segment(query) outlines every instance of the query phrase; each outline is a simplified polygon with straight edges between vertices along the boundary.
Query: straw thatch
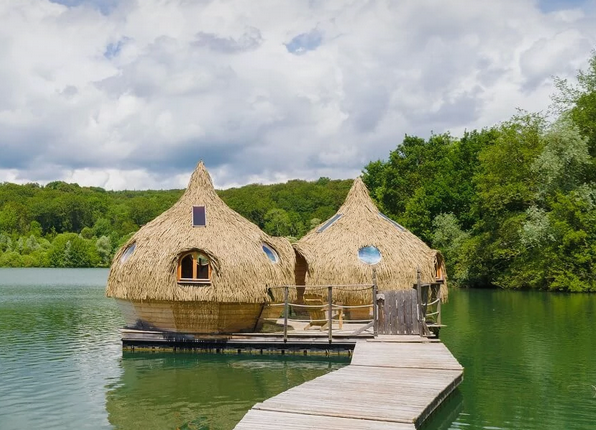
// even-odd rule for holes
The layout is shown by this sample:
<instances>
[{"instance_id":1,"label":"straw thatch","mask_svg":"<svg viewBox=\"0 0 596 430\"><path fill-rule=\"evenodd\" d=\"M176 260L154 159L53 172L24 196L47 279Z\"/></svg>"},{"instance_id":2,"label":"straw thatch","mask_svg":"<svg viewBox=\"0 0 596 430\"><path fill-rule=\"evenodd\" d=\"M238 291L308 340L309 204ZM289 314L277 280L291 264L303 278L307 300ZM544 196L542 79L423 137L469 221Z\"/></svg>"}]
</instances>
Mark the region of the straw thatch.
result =
<instances>
[{"instance_id":1,"label":"straw thatch","mask_svg":"<svg viewBox=\"0 0 596 430\"><path fill-rule=\"evenodd\" d=\"M274 238L267 235L256 226L228 207L215 192L211 179L204 165L201 161L192 175L187 190L176 204L140 229L115 255L110 271L106 293L110 297L139 301L191 301L229 303L262 303L268 301L267 286L292 283L294 274L295 254L289 241L283 238ZM193 250L201 251L210 258L212 266L211 283L207 285L179 284L177 280L177 268L180 255ZM192 209L193 205L206 205L206 226L192 227ZM266 243L277 252L280 260L276 263L271 262L261 248ZM134 243L136 249L125 262L120 261L124 251Z\"/></svg>"},{"instance_id":2,"label":"straw thatch","mask_svg":"<svg viewBox=\"0 0 596 430\"><path fill-rule=\"evenodd\" d=\"M417 278L417 268L421 271L422 282L434 282L436 278L435 263L440 266L445 275L443 259L439 252L430 248L421 240L409 231L382 217L361 179L357 178L337 214L343 215L325 230L318 232L322 224L312 230L294 245L299 261L301 256L306 260L307 268L305 285L365 284L372 282L372 267L359 260L358 255L359 249L366 246L373 246L379 249L382 259L376 266L378 290L396 290L411 289ZM368 292L357 301L370 301ZM444 285L442 293L445 298L448 291Z\"/></svg>"}]
</instances>

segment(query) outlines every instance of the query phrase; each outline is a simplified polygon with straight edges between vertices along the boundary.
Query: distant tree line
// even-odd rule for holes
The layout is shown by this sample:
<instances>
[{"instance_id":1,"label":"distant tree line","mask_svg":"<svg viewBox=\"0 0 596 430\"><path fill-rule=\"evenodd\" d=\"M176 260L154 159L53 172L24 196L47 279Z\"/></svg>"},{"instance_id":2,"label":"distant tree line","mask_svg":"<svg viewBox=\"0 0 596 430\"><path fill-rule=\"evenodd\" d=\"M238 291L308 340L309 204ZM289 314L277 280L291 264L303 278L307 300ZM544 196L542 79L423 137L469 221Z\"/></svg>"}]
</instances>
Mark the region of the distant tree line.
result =
<instances>
[{"instance_id":1,"label":"distant tree line","mask_svg":"<svg viewBox=\"0 0 596 430\"><path fill-rule=\"evenodd\" d=\"M108 267L115 252L139 228L169 208L179 199L184 190L142 191L109 191L96 187L87 187L56 181L43 186L33 183L22 185L7 183L0 184L0 267ZM313 226L332 216L344 200L352 181L321 178L316 181L293 180L285 184L265 185L251 185L218 191L223 200L231 207L271 235L288 237L292 240L301 237Z\"/></svg>"},{"instance_id":2,"label":"distant tree line","mask_svg":"<svg viewBox=\"0 0 596 430\"><path fill-rule=\"evenodd\" d=\"M364 168L363 178L380 209L444 254L451 283L471 287L529 288L568 291L596 291L596 56L595 52L586 71L579 72L577 84L573 85L564 80L556 80L557 92L553 97L554 114L520 112L505 122L485 129L468 131L459 139L448 134L432 135L427 139L407 135L387 159L371 162ZM109 265L115 251L140 227L170 207L180 197L182 190L154 191L113 191L53 181L45 186L35 184L17 185L8 183L0 184L0 266L21 267L104 267ZM335 213L344 200L352 181L321 178L313 182L296 180L274 185L251 185L217 192L229 206L270 234L296 239Z\"/></svg>"},{"instance_id":3,"label":"distant tree line","mask_svg":"<svg viewBox=\"0 0 596 430\"><path fill-rule=\"evenodd\" d=\"M84 187L57 181L43 186L33 183L22 185L7 183L0 184L0 266L17 267L108 267L115 250L141 226L171 206L181 196L181 190L161 191L109 191L96 187Z\"/></svg>"}]
</instances>

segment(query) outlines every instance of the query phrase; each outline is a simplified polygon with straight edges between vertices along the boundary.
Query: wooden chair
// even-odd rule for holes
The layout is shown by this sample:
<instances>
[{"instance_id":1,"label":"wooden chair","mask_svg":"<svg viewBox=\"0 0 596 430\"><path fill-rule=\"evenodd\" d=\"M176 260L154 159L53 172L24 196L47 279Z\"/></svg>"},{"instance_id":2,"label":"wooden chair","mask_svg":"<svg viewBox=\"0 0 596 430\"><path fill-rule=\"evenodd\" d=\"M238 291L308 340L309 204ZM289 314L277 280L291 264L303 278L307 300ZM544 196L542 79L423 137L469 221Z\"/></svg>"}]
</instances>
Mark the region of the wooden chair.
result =
<instances>
[{"instance_id":1,"label":"wooden chair","mask_svg":"<svg viewBox=\"0 0 596 430\"><path fill-rule=\"evenodd\" d=\"M316 327L320 330L326 329L328 325L328 311L329 311L327 298L321 295L310 293L312 294L304 294L304 305L315 306L318 307L311 307L307 308L311 322L305 327L305 331L312 327ZM332 318L337 318L339 323L339 329L343 329L343 309L334 309L333 312Z\"/></svg>"}]
</instances>

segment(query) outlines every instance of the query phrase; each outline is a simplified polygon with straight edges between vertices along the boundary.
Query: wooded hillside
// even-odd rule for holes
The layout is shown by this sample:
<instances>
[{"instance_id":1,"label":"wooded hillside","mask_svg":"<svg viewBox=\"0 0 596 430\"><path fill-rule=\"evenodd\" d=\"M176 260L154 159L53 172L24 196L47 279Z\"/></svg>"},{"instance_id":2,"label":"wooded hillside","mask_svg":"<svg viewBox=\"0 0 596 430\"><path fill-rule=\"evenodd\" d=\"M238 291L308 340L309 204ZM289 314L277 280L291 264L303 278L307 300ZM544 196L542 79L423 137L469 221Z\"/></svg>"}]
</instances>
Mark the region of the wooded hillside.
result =
<instances>
[{"instance_id":1,"label":"wooded hillside","mask_svg":"<svg viewBox=\"0 0 596 430\"><path fill-rule=\"evenodd\" d=\"M19 185L8 183L0 184L0 266L9 267L108 267L117 248L143 225L173 205L181 195L184 190L146 191L109 191L95 187L82 187L62 182L53 182L43 186L36 184ZM283 184L267 185L253 185L218 191L223 200L232 208L272 235L298 238L311 228L332 215L342 203L353 180L331 180L325 177L314 182L295 180Z\"/></svg>"}]
</instances>

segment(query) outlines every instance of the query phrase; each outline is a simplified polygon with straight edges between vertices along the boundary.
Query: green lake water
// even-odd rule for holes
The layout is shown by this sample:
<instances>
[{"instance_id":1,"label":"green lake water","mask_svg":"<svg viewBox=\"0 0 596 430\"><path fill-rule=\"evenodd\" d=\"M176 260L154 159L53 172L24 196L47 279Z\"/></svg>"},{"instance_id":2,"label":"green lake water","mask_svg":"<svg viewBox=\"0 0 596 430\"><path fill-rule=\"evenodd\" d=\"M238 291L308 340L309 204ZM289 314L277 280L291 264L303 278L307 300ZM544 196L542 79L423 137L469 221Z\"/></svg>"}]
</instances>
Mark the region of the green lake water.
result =
<instances>
[{"instance_id":1,"label":"green lake water","mask_svg":"<svg viewBox=\"0 0 596 430\"><path fill-rule=\"evenodd\" d=\"M231 429L252 405L289 388L345 365L347 361L322 359L164 353L122 353L118 330L123 324L116 303L104 297L107 269L0 269L0 430L40 428L83 429ZM444 322L449 326L441 332L441 338L465 368L465 381L425 427L431 429L596 429L596 296L492 290L454 290L444 308Z\"/></svg>"},{"instance_id":2,"label":"green lake water","mask_svg":"<svg viewBox=\"0 0 596 430\"><path fill-rule=\"evenodd\" d=\"M444 322L449 326L441 331L441 338L465 369L464 380L451 406L460 409L450 426L437 428L468 429L522 429L583 430L596 429L596 295L494 290L451 290L448 303L444 307ZM442 408L440 415L453 413Z\"/></svg>"}]
</instances>

